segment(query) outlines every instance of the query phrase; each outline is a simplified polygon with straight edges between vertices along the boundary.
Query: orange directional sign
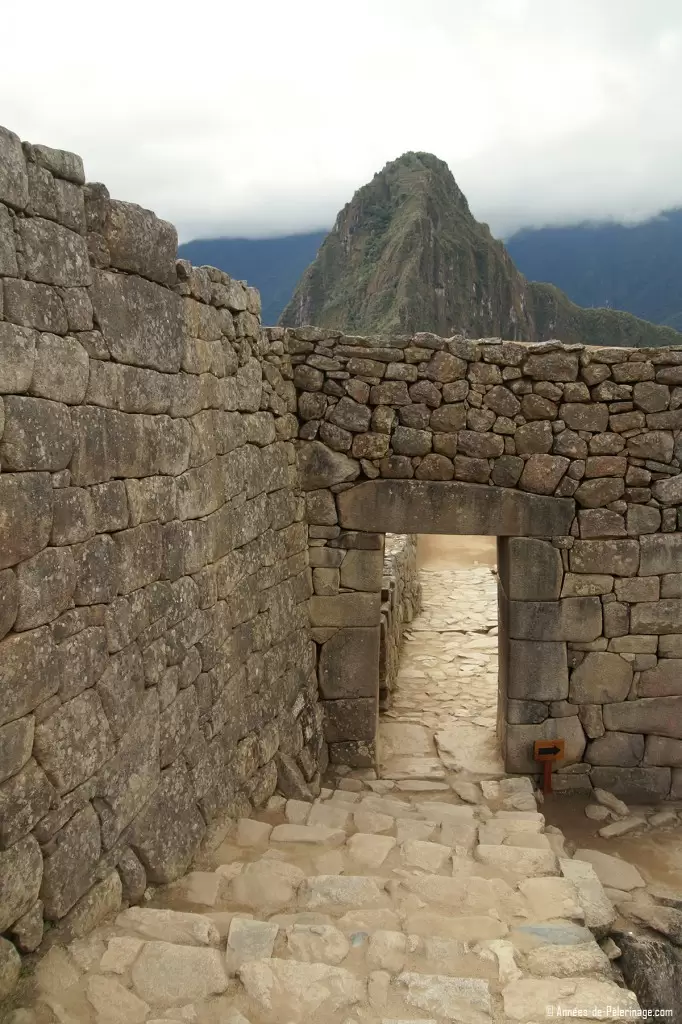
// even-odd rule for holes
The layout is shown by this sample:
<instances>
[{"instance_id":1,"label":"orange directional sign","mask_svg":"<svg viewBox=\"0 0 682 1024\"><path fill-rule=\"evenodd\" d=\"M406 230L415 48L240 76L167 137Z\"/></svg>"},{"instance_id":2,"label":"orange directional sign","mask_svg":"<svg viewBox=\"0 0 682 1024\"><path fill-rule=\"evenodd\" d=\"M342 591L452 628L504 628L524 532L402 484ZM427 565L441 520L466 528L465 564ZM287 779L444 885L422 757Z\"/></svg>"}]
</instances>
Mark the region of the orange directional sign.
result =
<instances>
[{"instance_id":1,"label":"orange directional sign","mask_svg":"<svg viewBox=\"0 0 682 1024\"><path fill-rule=\"evenodd\" d=\"M543 763L543 792L547 794L552 792L552 762L563 759L565 755L565 743L564 739L550 739L548 740L538 740L534 742L534 760Z\"/></svg>"},{"instance_id":2,"label":"orange directional sign","mask_svg":"<svg viewBox=\"0 0 682 1024\"><path fill-rule=\"evenodd\" d=\"M534 760L542 762L560 760L564 758L565 747L565 743L564 739L554 739L550 740L537 740L534 744Z\"/></svg>"}]
</instances>

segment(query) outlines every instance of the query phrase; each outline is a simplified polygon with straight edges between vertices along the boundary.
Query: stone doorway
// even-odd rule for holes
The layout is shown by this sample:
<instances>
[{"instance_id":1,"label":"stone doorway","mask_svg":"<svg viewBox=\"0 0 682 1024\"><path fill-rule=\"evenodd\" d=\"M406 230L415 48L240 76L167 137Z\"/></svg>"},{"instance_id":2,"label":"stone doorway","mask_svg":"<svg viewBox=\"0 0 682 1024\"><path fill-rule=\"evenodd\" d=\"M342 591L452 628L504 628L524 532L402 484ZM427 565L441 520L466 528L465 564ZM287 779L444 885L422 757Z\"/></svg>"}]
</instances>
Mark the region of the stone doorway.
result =
<instances>
[{"instance_id":1,"label":"stone doorway","mask_svg":"<svg viewBox=\"0 0 682 1024\"><path fill-rule=\"evenodd\" d=\"M389 697L381 703L377 749L380 777L406 779L422 782L444 782L447 769L492 777L503 770L496 734L498 675L498 611L496 538L486 537L422 535L402 538L403 546L414 545L414 565L386 558L386 568L396 589L415 589L411 579L398 579L412 569L420 595L420 606L414 618L403 625L399 662Z\"/></svg>"},{"instance_id":2,"label":"stone doorway","mask_svg":"<svg viewBox=\"0 0 682 1024\"><path fill-rule=\"evenodd\" d=\"M383 566L383 535L387 533L413 533L447 535L474 535L498 538L499 591L499 627L498 636L499 682L497 737L507 770L529 773L534 768L507 746L509 685L520 695L529 672L537 669L532 656L545 655L532 636L526 650L509 641L509 601L518 618L517 599L558 603L562 574L561 551L551 540L567 536L574 514L573 501L463 483L404 480L380 480L351 485L335 495L340 534L328 543L347 553L339 560L342 592L330 599L314 596L310 605L315 637L320 647L319 675L331 762L356 767L375 767L378 759L377 738L379 703L380 595ZM563 669L548 662L549 674ZM566 644L562 641L555 646L562 649L565 664ZM513 713L524 714L523 708L513 708Z\"/></svg>"}]
</instances>

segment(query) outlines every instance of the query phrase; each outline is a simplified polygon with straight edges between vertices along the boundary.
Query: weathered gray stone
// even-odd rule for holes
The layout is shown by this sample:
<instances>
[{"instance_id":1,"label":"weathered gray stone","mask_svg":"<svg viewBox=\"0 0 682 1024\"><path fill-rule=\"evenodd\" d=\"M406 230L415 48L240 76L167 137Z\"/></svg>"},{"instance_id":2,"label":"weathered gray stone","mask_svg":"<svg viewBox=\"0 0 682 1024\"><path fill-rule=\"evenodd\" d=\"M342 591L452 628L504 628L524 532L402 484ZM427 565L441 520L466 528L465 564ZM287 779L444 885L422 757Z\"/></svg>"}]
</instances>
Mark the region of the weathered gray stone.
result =
<instances>
[{"instance_id":1,"label":"weathered gray stone","mask_svg":"<svg viewBox=\"0 0 682 1024\"><path fill-rule=\"evenodd\" d=\"M44 470L55 472L66 468L71 457L73 442L73 435L69 413L66 405L42 399L14 396L9 396L4 399L5 413L5 426L0 446L0 460L3 470L37 471Z\"/></svg>"},{"instance_id":2,"label":"weathered gray stone","mask_svg":"<svg viewBox=\"0 0 682 1024\"><path fill-rule=\"evenodd\" d=\"M626 517L627 531L630 536L638 536L646 534L653 534L660 528L661 520L661 514L659 509L645 505L635 504L629 504Z\"/></svg>"},{"instance_id":3,"label":"weathered gray stone","mask_svg":"<svg viewBox=\"0 0 682 1024\"><path fill-rule=\"evenodd\" d=\"M63 611L71 606L76 583L76 570L72 553L69 547L55 548L50 547L20 564L17 569L17 585L18 607L14 629L21 630L31 629L53 620Z\"/></svg>"},{"instance_id":4,"label":"weathered gray stone","mask_svg":"<svg viewBox=\"0 0 682 1024\"><path fill-rule=\"evenodd\" d=\"M569 466L569 459L562 456L543 454L532 454L526 462L519 483L520 489L534 493L548 495L553 494Z\"/></svg>"},{"instance_id":5,"label":"weathered gray stone","mask_svg":"<svg viewBox=\"0 0 682 1024\"><path fill-rule=\"evenodd\" d=\"M376 696L370 698L340 699L322 702L322 707L325 715L324 724L324 734L327 741L331 743L350 740L372 740L376 736L378 709Z\"/></svg>"},{"instance_id":6,"label":"weathered gray stone","mask_svg":"<svg viewBox=\"0 0 682 1024\"><path fill-rule=\"evenodd\" d=\"M328 487L334 484L353 479L358 475L359 469L358 464L341 453L333 451L325 445L315 440L299 447L297 454L298 466L302 487L305 491Z\"/></svg>"},{"instance_id":7,"label":"weathered gray stone","mask_svg":"<svg viewBox=\"0 0 682 1024\"><path fill-rule=\"evenodd\" d=\"M322 646L319 662L319 683L322 696L327 699L335 699L345 697L373 696L378 687L379 643L379 627L342 628Z\"/></svg>"},{"instance_id":8,"label":"weathered gray stone","mask_svg":"<svg viewBox=\"0 0 682 1024\"><path fill-rule=\"evenodd\" d=\"M50 630L46 626L28 633L8 635L0 644L0 677L4 681L0 693L0 721L3 725L32 711L56 692L59 686L59 679L52 670L54 646Z\"/></svg>"},{"instance_id":9,"label":"weathered gray stone","mask_svg":"<svg viewBox=\"0 0 682 1024\"><path fill-rule=\"evenodd\" d=\"M3 472L0 476L0 552L0 568L14 565L43 549L48 541L52 525L52 489L48 473L25 473L15 474Z\"/></svg>"},{"instance_id":10,"label":"weathered gray stone","mask_svg":"<svg viewBox=\"0 0 682 1024\"><path fill-rule=\"evenodd\" d=\"M641 556L640 575L644 576L682 572L682 534L677 533L661 534L642 537L640 542L641 546Z\"/></svg>"},{"instance_id":11,"label":"weathered gray stone","mask_svg":"<svg viewBox=\"0 0 682 1024\"><path fill-rule=\"evenodd\" d=\"M663 431L651 431L629 438L627 442L628 455L633 458L650 459L665 463L671 462L673 455L673 439L670 433Z\"/></svg>"},{"instance_id":12,"label":"weathered gray stone","mask_svg":"<svg viewBox=\"0 0 682 1024\"><path fill-rule=\"evenodd\" d=\"M177 763L161 773L161 780L153 796L132 826L131 846L142 862L151 881L162 882L171 881L183 874L195 854L205 830L204 822L196 806L189 775L182 763Z\"/></svg>"},{"instance_id":13,"label":"weathered gray stone","mask_svg":"<svg viewBox=\"0 0 682 1024\"><path fill-rule=\"evenodd\" d=\"M21 770L30 757L32 748L35 721L33 716L26 716L9 723L0 729L0 783L4 782Z\"/></svg>"},{"instance_id":14,"label":"weathered gray stone","mask_svg":"<svg viewBox=\"0 0 682 1024\"><path fill-rule=\"evenodd\" d=\"M170 764L179 754L197 726L199 713L195 689L190 687L180 692L178 696L163 712L160 719L160 762L162 769Z\"/></svg>"},{"instance_id":15,"label":"weathered gray stone","mask_svg":"<svg viewBox=\"0 0 682 1024\"><path fill-rule=\"evenodd\" d=\"M651 697L682 695L682 659L667 658L659 661L658 665L642 672L637 687L637 695L642 698Z\"/></svg>"},{"instance_id":16,"label":"weathered gray stone","mask_svg":"<svg viewBox=\"0 0 682 1024\"><path fill-rule=\"evenodd\" d=\"M0 786L0 848L7 848L27 834L47 812L56 798L54 791L43 772L32 758L23 768Z\"/></svg>"},{"instance_id":17,"label":"weathered gray stone","mask_svg":"<svg viewBox=\"0 0 682 1024\"><path fill-rule=\"evenodd\" d=\"M51 846L51 852L45 859L41 892L46 917L51 920L62 918L91 885L93 880L93 872L101 853L100 831L97 815L91 805L87 805L75 814L56 835Z\"/></svg>"},{"instance_id":18,"label":"weathered gray stone","mask_svg":"<svg viewBox=\"0 0 682 1024\"><path fill-rule=\"evenodd\" d=\"M4 313L7 319L19 325L43 331L53 331L59 334L65 334L68 328L68 323L63 303L56 291L48 285L22 280L14 280L10 278L4 280Z\"/></svg>"},{"instance_id":19,"label":"weathered gray stone","mask_svg":"<svg viewBox=\"0 0 682 1024\"><path fill-rule=\"evenodd\" d=\"M571 573L566 573L561 592L561 597L578 596L598 596L613 592L614 579L611 575Z\"/></svg>"},{"instance_id":20,"label":"weathered gray stone","mask_svg":"<svg viewBox=\"0 0 682 1024\"><path fill-rule=\"evenodd\" d=\"M114 539L117 547L119 591L125 594L145 586L158 580L161 573L162 557L162 534L159 524L155 522L141 525L115 534Z\"/></svg>"},{"instance_id":21,"label":"weathered gray stone","mask_svg":"<svg viewBox=\"0 0 682 1024\"><path fill-rule=\"evenodd\" d=\"M670 768L662 767L594 767L591 772L592 785L605 788L628 803L653 803L669 795L671 783Z\"/></svg>"},{"instance_id":22,"label":"weathered gray stone","mask_svg":"<svg viewBox=\"0 0 682 1024\"><path fill-rule=\"evenodd\" d=\"M37 900L29 910L12 925L12 936L15 943L22 952L33 952L41 943L44 931L43 912L44 908L41 900Z\"/></svg>"},{"instance_id":23,"label":"weathered gray stone","mask_svg":"<svg viewBox=\"0 0 682 1024\"><path fill-rule=\"evenodd\" d=\"M15 209L23 210L28 202L28 180L25 160L20 139L11 131L3 127L0 130L0 165L2 169L0 173L0 201Z\"/></svg>"},{"instance_id":24,"label":"weathered gray stone","mask_svg":"<svg viewBox=\"0 0 682 1024\"><path fill-rule=\"evenodd\" d=\"M509 601L509 636L514 639L531 640L588 642L596 639L602 633L602 612L600 599L592 597L582 598L563 598L558 601L551 602Z\"/></svg>"},{"instance_id":25,"label":"weathered gray stone","mask_svg":"<svg viewBox=\"0 0 682 1024\"><path fill-rule=\"evenodd\" d=\"M354 626L366 626L372 623L379 624L380 606L380 595L376 593L343 593L333 597L312 597L310 601L310 615L311 623L315 626L335 626L339 627Z\"/></svg>"},{"instance_id":26,"label":"weathered gray stone","mask_svg":"<svg viewBox=\"0 0 682 1024\"><path fill-rule=\"evenodd\" d=\"M643 763L645 765L682 767L682 741L653 735L647 735Z\"/></svg>"},{"instance_id":27,"label":"weathered gray stone","mask_svg":"<svg viewBox=\"0 0 682 1024\"><path fill-rule=\"evenodd\" d=\"M652 496L663 505L677 505L682 504L682 473L676 476L672 476L656 481L652 487Z\"/></svg>"},{"instance_id":28,"label":"weathered gray stone","mask_svg":"<svg viewBox=\"0 0 682 1024\"><path fill-rule=\"evenodd\" d=\"M39 397L69 404L78 404L84 401L88 383L89 369L89 360L86 351L76 339L71 337L61 338L53 334L41 334L37 342L34 369L31 385L31 393Z\"/></svg>"},{"instance_id":29,"label":"weathered gray stone","mask_svg":"<svg viewBox=\"0 0 682 1024\"><path fill-rule=\"evenodd\" d=\"M36 726L34 742L34 755L59 793L66 793L90 777L113 754L113 738L98 696L93 691L88 690L62 705L56 712Z\"/></svg>"},{"instance_id":30,"label":"weathered gray stone","mask_svg":"<svg viewBox=\"0 0 682 1024\"><path fill-rule=\"evenodd\" d=\"M679 632L682 619L682 600L666 599L655 602L644 602L633 605L631 609L631 632L645 634L674 634Z\"/></svg>"},{"instance_id":31,"label":"weathered gray stone","mask_svg":"<svg viewBox=\"0 0 682 1024\"><path fill-rule=\"evenodd\" d=\"M504 572L507 595L511 600L551 601L558 598L561 590L563 569L560 551L548 542L533 538L519 538L513 537L507 543L506 549L508 562Z\"/></svg>"},{"instance_id":32,"label":"weathered gray stone","mask_svg":"<svg viewBox=\"0 0 682 1024\"><path fill-rule=\"evenodd\" d=\"M632 576L636 574L639 566L640 549L637 541L633 540L576 540L569 554L571 572L606 573L618 576Z\"/></svg>"},{"instance_id":33,"label":"weathered gray stone","mask_svg":"<svg viewBox=\"0 0 682 1024\"><path fill-rule=\"evenodd\" d=\"M222 954L215 949L176 945L171 943L151 941L145 944L132 969L133 986L138 996L146 1002L161 1007L181 1006L201 1001L225 991L228 985Z\"/></svg>"},{"instance_id":34,"label":"weathered gray stone","mask_svg":"<svg viewBox=\"0 0 682 1024\"><path fill-rule=\"evenodd\" d=\"M0 363L0 393L4 394L19 393L27 391L31 381L35 358L35 352L37 335L35 331L8 323L0 323L0 352L2 356Z\"/></svg>"},{"instance_id":35,"label":"weathered gray stone","mask_svg":"<svg viewBox=\"0 0 682 1024\"><path fill-rule=\"evenodd\" d=\"M100 231L106 243L112 266L145 277L163 284L172 284L175 280L175 260L177 249L177 233L173 225L156 217L152 212L130 203L111 201L107 204L107 214Z\"/></svg>"},{"instance_id":36,"label":"weathered gray stone","mask_svg":"<svg viewBox=\"0 0 682 1024\"><path fill-rule=\"evenodd\" d=\"M633 673L631 664L618 654L603 652L589 652L579 666L572 671L569 692L571 702L578 704L598 704L623 701L627 698L632 683Z\"/></svg>"},{"instance_id":37,"label":"weathered gray stone","mask_svg":"<svg viewBox=\"0 0 682 1024\"><path fill-rule=\"evenodd\" d=\"M581 509L578 514L581 539L605 537L626 537L626 532L623 516L611 510L601 508L597 509Z\"/></svg>"},{"instance_id":38,"label":"weathered gray stone","mask_svg":"<svg viewBox=\"0 0 682 1024\"><path fill-rule=\"evenodd\" d=\"M633 603L659 600L660 583L658 577L633 577L616 580L615 585L615 592L618 600Z\"/></svg>"},{"instance_id":39,"label":"weathered gray stone","mask_svg":"<svg viewBox=\"0 0 682 1024\"><path fill-rule=\"evenodd\" d=\"M19 979L21 968L21 959L15 947L9 940L0 937L0 1001L4 1001L10 994L15 987Z\"/></svg>"},{"instance_id":40,"label":"weathered gray stone","mask_svg":"<svg viewBox=\"0 0 682 1024\"><path fill-rule=\"evenodd\" d=\"M631 700L621 703L607 705L604 709L604 722L607 729L639 733L653 733L660 736L682 739L682 696L669 696ZM603 788L611 788L604 784Z\"/></svg>"},{"instance_id":41,"label":"weathered gray stone","mask_svg":"<svg viewBox=\"0 0 682 1024\"><path fill-rule=\"evenodd\" d=\"M176 294L156 284L138 277L96 271L94 276L93 307L99 326L113 356L117 361L135 366L146 366L164 372L176 373L180 370L183 353L182 314L181 299Z\"/></svg>"},{"instance_id":42,"label":"weathered gray stone","mask_svg":"<svg viewBox=\"0 0 682 1024\"><path fill-rule=\"evenodd\" d=\"M89 492L84 488L63 487L55 490L53 498L53 516L52 531L50 541L55 545L62 545L73 544L87 540L95 533L92 501Z\"/></svg>"},{"instance_id":43,"label":"weathered gray stone","mask_svg":"<svg viewBox=\"0 0 682 1024\"><path fill-rule=\"evenodd\" d=\"M625 485L623 479L606 477L582 481L575 493L576 502L586 508L599 508L619 499L625 491Z\"/></svg>"},{"instance_id":44,"label":"weathered gray stone","mask_svg":"<svg viewBox=\"0 0 682 1024\"><path fill-rule=\"evenodd\" d=\"M365 529L369 522L378 533L419 533L427 521L432 532L451 534L473 534L521 536L534 535L547 536L568 534L575 504L570 500L517 492L510 489L475 485L457 482L440 482L405 480L377 480L359 484L337 496L340 524L347 529Z\"/></svg>"},{"instance_id":45,"label":"weathered gray stone","mask_svg":"<svg viewBox=\"0 0 682 1024\"><path fill-rule=\"evenodd\" d=\"M15 573L9 569L0 570L0 639L6 635L12 627L16 618L18 605L18 587Z\"/></svg>"},{"instance_id":46,"label":"weathered gray stone","mask_svg":"<svg viewBox=\"0 0 682 1024\"><path fill-rule=\"evenodd\" d=\"M599 738L592 740L588 745L585 755L585 760L590 764L611 766L630 767L638 765L642 759L644 752L644 739L642 735L609 731Z\"/></svg>"},{"instance_id":47,"label":"weathered gray stone","mask_svg":"<svg viewBox=\"0 0 682 1024\"><path fill-rule=\"evenodd\" d=\"M33 281L60 286L82 286L91 284L90 264L85 239L80 235L54 222L37 217L22 219L19 223L19 231L22 243L26 276Z\"/></svg>"},{"instance_id":48,"label":"weathered gray stone","mask_svg":"<svg viewBox=\"0 0 682 1024\"><path fill-rule=\"evenodd\" d=\"M508 680L508 694L510 698L525 700L562 700L568 696L568 673L565 643L539 641L509 640Z\"/></svg>"},{"instance_id":49,"label":"weathered gray stone","mask_svg":"<svg viewBox=\"0 0 682 1024\"><path fill-rule=\"evenodd\" d=\"M110 848L123 830L143 807L154 792L159 782L159 702L156 691L148 692L129 729L122 737L116 753L100 770L96 782L94 805L100 818L103 847Z\"/></svg>"},{"instance_id":50,"label":"weathered gray stone","mask_svg":"<svg viewBox=\"0 0 682 1024\"><path fill-rule=\"evenodd\" d=\"M34 837L29 835L19 841L4 851L0 851L0 929L4 932L30 909L37 900L43 873L43 862L40 848Z\"/></svg>"}]
</instances>

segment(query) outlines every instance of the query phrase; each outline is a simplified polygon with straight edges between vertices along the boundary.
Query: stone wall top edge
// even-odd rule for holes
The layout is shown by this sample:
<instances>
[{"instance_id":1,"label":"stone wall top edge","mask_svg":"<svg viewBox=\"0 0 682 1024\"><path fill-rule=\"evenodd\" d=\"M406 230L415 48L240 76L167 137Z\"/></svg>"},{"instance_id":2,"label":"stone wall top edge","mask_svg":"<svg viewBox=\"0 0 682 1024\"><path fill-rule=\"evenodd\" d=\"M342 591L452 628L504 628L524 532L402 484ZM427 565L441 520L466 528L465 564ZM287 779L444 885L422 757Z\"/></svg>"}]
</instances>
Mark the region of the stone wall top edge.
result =
<instances>
[{"instance_id":1,"label":"stone wall top edge","mask_svg":"<svg viewBox=\"0 0 682 1024\"><path fill-rule=\"evenodd\" d=\"M531 342L493 337L472 338L459 334L444 337L428 332L418 332L414 334L394 335L371 334L363 335L346 335L342 331L317 327L312 324L293 328L265 327L266 331L305 343L364 348L395 348L397 352L411 346L438 349L452 344L471 348L471 358L475 358L485 349L504 345L510 352L516 350L544 353L555 351L582 353L593 355L597 353L612 353L620 362L632 358L641 361L670 353L682 353L682 345L653 347L598 346L574 343L567 343L555 338L544 342Z\"/></svg>"}]
</instances>

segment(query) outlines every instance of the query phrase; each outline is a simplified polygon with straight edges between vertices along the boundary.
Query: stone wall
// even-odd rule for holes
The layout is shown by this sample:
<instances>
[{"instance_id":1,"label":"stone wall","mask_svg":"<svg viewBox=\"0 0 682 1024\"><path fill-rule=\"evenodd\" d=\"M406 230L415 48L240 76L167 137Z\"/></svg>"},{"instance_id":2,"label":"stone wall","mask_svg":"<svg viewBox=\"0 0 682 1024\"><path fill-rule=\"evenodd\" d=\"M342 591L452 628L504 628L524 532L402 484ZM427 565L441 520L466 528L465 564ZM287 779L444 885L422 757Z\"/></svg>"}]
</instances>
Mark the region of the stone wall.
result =
<instances>
[{"instance_id":1,"label":"stone wall","mask_svg":"<svg viewBox=\"0 0 682 1024\"><path fill-rule=\"evenodd\" d=\"M388 708L398 672L400 653L404 629L421 609L421 587L418 570L417 555L417 535L389 535L385 539L384 568L382 588L380 649L379 664L379 700L381 709Z\"/></svg>"},{"instance_id":2,"label":"stone wall","mask_svg":"<svg viewBox=\"0 0 682 1024\"><path fill-rule=\"evenodd\" d=\"M41 940L44 918L77 935L122 900L139 900L147 882L165 882L183 872L218 813L247 813L279 788L300 796L317 783L322 742L313 646L306 607L310 593L305 512L295 466L296 402L291 366L281 340L271 340L261 331L259 294L219 272L176 261L176 230L138 206L112 201L103 185L87 185L79 156L26 144L2 128L0 148L0 929L23 950L33 950Z\"/></svg>"},{"instance_id":3,"label":"stone wall","mask_svg":"<svg viewBox=\"0 0 682 1024\"><path fill-rule=\"evenodd\" d=\"M557 735L566 739L567 757L559 766L557 788L607 787L632 800L682 794L682 349L630 350L433 337L363 339L304 328L287 333L298 397L300 452L303 485L334 533L318 539L314 558L320 566L342 549L354 549L353 574L310 603L327 675L333 674L335 653L320 630L369 633L381 621L377 586L358 586L374 572L368 553L386 532L486 534L501 536L500 737L510 772L532 772L532 739ZM352 665L365 690L327 693L327 735L333 762L372 763L376 714L359 659Z\"/></svg>"}]
</instances>

